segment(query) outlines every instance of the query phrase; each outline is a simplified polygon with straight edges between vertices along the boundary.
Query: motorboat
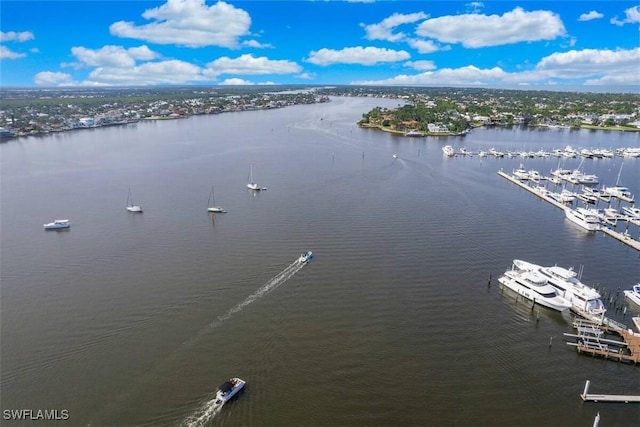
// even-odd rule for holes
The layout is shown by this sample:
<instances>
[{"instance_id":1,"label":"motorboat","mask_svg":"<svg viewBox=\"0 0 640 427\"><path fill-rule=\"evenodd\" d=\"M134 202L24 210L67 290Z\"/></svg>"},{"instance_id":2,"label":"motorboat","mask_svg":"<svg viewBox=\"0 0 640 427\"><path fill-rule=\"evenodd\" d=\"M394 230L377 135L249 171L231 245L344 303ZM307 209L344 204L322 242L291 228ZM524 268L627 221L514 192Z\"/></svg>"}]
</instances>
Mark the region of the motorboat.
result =
<instances>
[{"instance_id":1,"label":"motorboat","mask_svg":"<svg viewBox=\"0 0 640 427\"><path fill-rule=\"evenodd\" d=\"M558 294L557 290L551 285L547 283L547 279L537 271L521 270L514 264L511 269L506 271L498 280L499 283L517 293L538 304L557 311L565 311L570 309L572 305L570 302Z\"/></svg>"},{"instance_id":2,"label":"motorboat","mask_svg":"<svg viewBox=\"0 0 640 427\"><path fill-rule=\"evenodd\" d=\"M300 255L299 260L298 258L299 263L305 263L310 261L313 256L313 253L310 251L306 251Z\"/></svg>"},{"instance_id":3,"label":"motorboat","mask_svg":"<svg viewBox=\"0 0 640 427\"><path fill-rule=\"evenodd\" d=\"M640 283L639 283L635 285L634 284L631 290L625 290L623 291L626 298L628 299L640 307Z\"/></svg>"},{"instance_id":4,"label":"motorboat","mask_svg":"<svg viewBox=\"0 0 640 427\"><path fill-rule=\"evenodd\" d=\"M142 213L143 211L142 207L134 204L131 192L131 189L129 188L126 208L129 212L138 213Z\"/></svg>"},{"instance_id":5,"label":"motorboat","mask_svg":"<svg viewBox=\"0 0 640 427\"><path fill-rule=\"evenodd\" d=\"M445 145L442 149L443 152L445 156L451 157L455 155L455 152L452 146L450 145Z\"/></svg>"},{"instance_id":6,"label":"motorboat","mask_svg":"<svg viewBox=\"0 0 640 427\"><path fill-rule=\"evenodd\" d=\"M239 378L232 378L220 386L216 393L216 404L224 404L234 396L245 386L246 382Z\"/></svg>"},{"instance_id":7,"label":"motorboat","mask_svg":"<svg viewBox=\"0 0 640 427\"><path fill-rule=\"evenodd\" d=\"M631 218L640 219L640 208L635 207L631 206L630 207L626 206L621 208L622 212Z\"/></svg>"},{"instance_id":8,"label":"motorboat","mask_svg":"<svg viewBox=\"0 0 640 427\"><path fill-rule=\"evenodd\" d=\"M45 224L43 224L43 226L46 230L50 230L67 229L69 228L71 224L69 220L67 219L57 219L59 220L54 220L53 222Z\"/></svg>"},{"instance_id":9,"label":"motorboat","mask_svg":"<svg viewBox=\"0 0 640 427\"><path fill-rule=\"evenodd\" d=\"M615 186L609 187L603 186L602 190L601 190L604 195L606 195L629 201L634 199L628 187L620 186Z\"/></svg>"},{"instance_id":10,"label":"motorboat","mask_svg":"<svg viewBox=\"0 0 640 427\"><path fill-rule=\"evenodd\" d=\"M602 323L606 312L600 293L596 290L588 286L579 280L578 275L572 268L567 269L556 265L549 267L545 267L521 260L516 259L513 262L517 269L524 271L535 271L546 278L547 282L557 290L558 294L570 302L572 311L590 320Z\"/></svg>"},{"instance_id":11,"label":"motorboat","mask_svg":"<svg viewBox=\"0 0 640 427\"><path fill-rule=\"evenodd\" d=\"M528 180L530 177L529 172L525 169L524 165L520 164L519 168L513 171L513 176L520 180Z\"/></svg>"},{"instance_id":12,"label":"motorboat","mask_svg":"<svg viewBox=\"0 0 640 427\"><path fill-rule=\"evenodd\" d=\"M600 220L597 211L595 210L579 207L573 209L569 207L565 207L565 216L572 222L576 224L589 231L596 231L600 229Z\"/></svg>"}]
</instances>

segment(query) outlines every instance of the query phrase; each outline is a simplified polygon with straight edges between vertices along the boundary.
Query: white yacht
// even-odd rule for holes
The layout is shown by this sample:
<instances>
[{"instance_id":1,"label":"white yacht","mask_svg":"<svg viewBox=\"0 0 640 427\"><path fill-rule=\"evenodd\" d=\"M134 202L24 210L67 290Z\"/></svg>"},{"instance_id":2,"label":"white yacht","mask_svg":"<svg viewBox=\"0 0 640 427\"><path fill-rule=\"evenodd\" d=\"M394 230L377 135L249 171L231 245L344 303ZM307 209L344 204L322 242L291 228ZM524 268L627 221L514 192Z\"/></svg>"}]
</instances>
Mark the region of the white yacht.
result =
<instances>
[{"instance_id":1,"label":"white yacht","mask_svg":"<svg viewBox=\"0 0 640 427\"><path fill-rule=\"evenodd\" d=\"M43 224L44 229L49 230L66 229L70 227L70 221L67 219L57 219L59 220L54 220L53 222L45 224Z\"/></svg>"},{"instance_id":2,"label":"white yacht","mask_svg":"<svg viewBox=\"0 0 640 427\"><path fill-rule=\"evenodd\" d=\"M602 186L602 194L607 195L614 197L624 200L628 200L629 201L634 199L628 187L620 186L616 186L610 187Z\"/></svg>"},{"instance_id":3,"label":"white yacht","mask_svg":"<svg viewBox=\"0 0 640 427\"><path fill-rule=\"evenodd\" d=\"M455 152L452 146L450 145L445 145L442 149L443 152L445 156L451 157L455 155Z\"/></svg>"},{"instance_id":4,"label":"white yacht","mask_svg":"<svg viewBox=\"0 0 640 427\"><path fill-rule=\"evenodd\" d=\"M529 173L525 168L523 164L520 164L519 168L513 171L513 176L520 180L528 180L530 177Z\"/></svg>"},{"instance_id":5,"label":"white yacht","mask_svg":"<svg viewBox=\"0 0 640 427\"><path fill-rule=\"evenodd\" d=\"M222 384L217 391L216 396L216 404L224 404L240 391L244 386L246 382L239 378L232 378L229 380Z\"/></svg>"},{"instance_id":6,"label":"white yacht","mask_svg":"<svg viewBox=\"0 0 640 427\"><path fill-rule=\"evenodd\" d=\"M573 209L569 207L565 207L565 215L569 220L578 225L589 231L596 231L600 229L600 220L597 211L590 209L579 207Z\"/></svg>"},{"instance_id":7,"label":"white yacht","mask_svg":"<svg viewBox=\"0 0 640 427\"><path fill-rule=\"evenodd\" d=\"M578 274L572 269L568 269L558 266L546 267L520 260L514 260L514 264L518 269L528 271L536 271L546 278L547 282L557 290L558 294L570 302L573 311L588 319L601 323L603 322L606 311L600 295L598 291L582 283L578 278Z\"/></svg>"},{"instance_id":8,"label":"white yacht","mask_svg":"<svg viewBox=\"0 0 640 427\"><path fill-rule=\"evenodd\" d=\"M636 219L640 219L640 208L634 207L633 206L629 207L626 206L621 208L621 209L626 215Z\"/></svg>"},{"instance_id":9,"label":"white yacht","mask_svg":"<svg viewBox=\"0 0 640 427\"><path fill-rule=\"evenodd\" d=\"M507 271L497 280L504 286L527 298L533 302L558 311L565 311L571 308L571 303L561 296L554 287L547 283L547 279L537 271L521 270L514 264L511 269Z\"/></svg>"},{"instance_id":10,"label":"white yacht","mask_svg":"<svg viewBox=\"0 0 640 427\"><path fill-rule=\"evenodd\" d=\"M629 290L625 290L623 291L626 298L628 299L640 307L640 283L633 285L633 289Z\"/></svg>"}]
</instances>

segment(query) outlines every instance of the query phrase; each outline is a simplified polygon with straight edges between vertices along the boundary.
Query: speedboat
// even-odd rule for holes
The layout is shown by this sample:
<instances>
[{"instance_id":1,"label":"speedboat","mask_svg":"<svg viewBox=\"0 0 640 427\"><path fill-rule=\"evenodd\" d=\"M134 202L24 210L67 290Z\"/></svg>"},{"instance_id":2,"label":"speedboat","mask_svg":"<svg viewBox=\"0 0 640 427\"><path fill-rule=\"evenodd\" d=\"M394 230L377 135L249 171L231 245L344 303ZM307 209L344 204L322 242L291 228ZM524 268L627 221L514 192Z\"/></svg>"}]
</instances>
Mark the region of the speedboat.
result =
<instances>
[{"instance_id":1,"label":"speedboat","mask_svg":"<svg viewBox=\"0 0 640 427\"><path fill-rule=\"evenodd\" d=\"M585 208L579 207L573 209L568 206L565 210L565 215L569 220L578 225L589 231L596 231L600 229L600 220L597 211Z\"/></svg>"},{"instance_id":2,"label":"speedboat","mask_svg":"<svg viewBox=\"0 0 640 427\"><path fill-rule=\"evenodd\" d=\"M634 284L632 289L630 290L625 290L623 291L626 298L627 298L638 306L640 307L640 283L639 283L635 285Z\"/></svg>"},{"instance_id":3,"label":"speedboat","mask_svg":"<svg viewBox=\"0 0 640 427\"><path fill-rule=\"evenodd\" d=\"M224 404L240 391L244 386L246 382L239 378L231 378L231 379L222 384L217 391L215 404Z\"/></svg>"},{"instance_id":4,"label":"speedboat","mask_svg":"<svg viewBox=\"0 0 640 427\"><path fill-rule=\"evenodd\" d=\"M313 256L313 253L310 251L306 251L300 255L299 260L298 258L299 263L305 263L309 261L310 261Z\"/></svg>"},{"instance_id":5,"label":"speedboat","mask_svg":"<svg viewBox=\"0 0 640 427\"><path fill-rule=\"evenodd\" d=\"M67 219L61 219L59 220L54 220L54 221L50 223L44 224L43 225L46 230L66 229L70 227L70 221Z\"/></svg>"},{"instance_id":6,"label":"speedboat","mask_svg":"<svg viewBox=\"0 0 640 427\"><path fill-rule=\"evenodd\" d=\"M569 269L558 266L544 267L539 265L516 259L513 262L517 269L524 271L536 271L546 278L547 282L557 290L558 294L570 302L573 311L588 319L601 323L603 321L606 310L602 301L600 293L596 290L586 285L578 279L578 275L573 269Z\"/></svg>"},{"instance_id":7,"label":"speedboat","mask_svg":"<svg viewBox=\"0 0 640 427\"><path fill-rule=\"evenodd\" d=\"M548 283L546 278L536 271L519 269L514 260L513 268L507 271L497 280L504 286L540 305L559 311L565 311L571 308L572 304L558 293L556 289Z\"/></svg>"},{"instance_id":8,"label":"speedboat","mask_svg":"<svg viewBox=\"0 0 640 427\"><path fill-rule=\"evenodd\" d=\"M445 156L451 157L455 155L455 152L452 146L450 145L445 145L442 149L443 152Z\"/></svg>"}]
</instances>

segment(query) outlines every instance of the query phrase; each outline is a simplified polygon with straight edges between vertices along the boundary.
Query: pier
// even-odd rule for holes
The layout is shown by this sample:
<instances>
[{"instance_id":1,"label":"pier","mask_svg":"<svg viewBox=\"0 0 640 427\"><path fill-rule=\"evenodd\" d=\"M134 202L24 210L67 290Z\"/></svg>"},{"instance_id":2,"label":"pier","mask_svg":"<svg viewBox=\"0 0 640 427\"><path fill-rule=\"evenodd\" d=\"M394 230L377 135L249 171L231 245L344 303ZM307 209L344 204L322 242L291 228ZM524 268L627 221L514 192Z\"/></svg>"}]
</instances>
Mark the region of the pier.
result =
<instances>
[{"instance_id":1,"label":"pier","mask_svg":"<svg viewBox=\"0 0 640 427\"><path fill-rule=\"evenodd\" d=\"M620 395L598 394L588 394L589 389L590 385L590 381L588 379L585 384L584 392L579 396L585 401L602 402L621 402L628 403L632 402L636 403L640 403L640 396L632 395Z\"/></svg>"},{"instance_id":2,"label":"pier","mask_svg":"<svg viewBox=\"0 0 640 427\"><path fill-rule=\"evenodd\" d=\"M537 189L533 188L520 180L500 170L498 171L498 175L504 178L558 208L564 211L568 207L565 205L555 200L547 195L542 191L538 191ZM640 251L640 242L632 238L627 234L618 232L608 227L604 224L601 224L599 231L639 251ZM636 224L638 220L630 219L628 221ZM618 217L619 220L627 220L626 218Z\"/></svg>"},{"instance_id":3,"label":"pier","mask_svg":"<svg viewBox=\"0 0 640 427\"><path fill-rule=\"evenodd\" d=\"M577 330L577 334L564 333L565 336L577 338L577 342L567 342L567 344L576 348L578 352L600 357L616 361L636 364L640 363L640 334L636 334L631 329L625 329L622 324L603 325L593 322L585 320L576 320L573 325ZM605 333L615 334L621 337L622 341L608 338L604 338Z\"/></svg>"}]
</instances>

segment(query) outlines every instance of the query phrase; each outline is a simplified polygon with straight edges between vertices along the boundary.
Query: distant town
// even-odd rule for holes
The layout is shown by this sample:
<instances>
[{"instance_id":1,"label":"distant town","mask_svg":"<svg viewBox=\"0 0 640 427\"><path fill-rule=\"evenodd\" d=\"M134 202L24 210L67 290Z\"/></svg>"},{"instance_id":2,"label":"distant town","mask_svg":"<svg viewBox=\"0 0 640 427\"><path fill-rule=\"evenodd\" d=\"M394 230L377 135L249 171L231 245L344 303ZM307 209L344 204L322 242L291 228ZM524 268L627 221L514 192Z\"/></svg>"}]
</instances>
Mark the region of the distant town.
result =
<instances>
[{"instance_id":1,"label":"distant town","mask_svg":"<svg viewBox=\"0 0 640 427\"><path fill-rule=\"evenodd\" d=\"M198 115L280 108L301 104L330 102L332 96L353 96L398 99L397 109L378 108L363 113L359 125L412 136L463 134L473 127L484 126L525 126L543 128L600 129L619 131L640 131L640 93L601 93L465 88L378 87L338 86L334 87L284 86L235 86L210 88L191 86L187 87L137 88L0 88L0 135L3 141L21 137L107 126L121 125L144 120L178 119Z\"/></svg>"}]
</instances>

